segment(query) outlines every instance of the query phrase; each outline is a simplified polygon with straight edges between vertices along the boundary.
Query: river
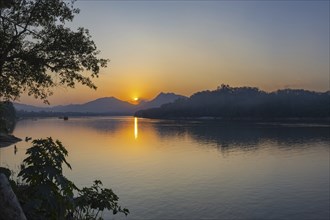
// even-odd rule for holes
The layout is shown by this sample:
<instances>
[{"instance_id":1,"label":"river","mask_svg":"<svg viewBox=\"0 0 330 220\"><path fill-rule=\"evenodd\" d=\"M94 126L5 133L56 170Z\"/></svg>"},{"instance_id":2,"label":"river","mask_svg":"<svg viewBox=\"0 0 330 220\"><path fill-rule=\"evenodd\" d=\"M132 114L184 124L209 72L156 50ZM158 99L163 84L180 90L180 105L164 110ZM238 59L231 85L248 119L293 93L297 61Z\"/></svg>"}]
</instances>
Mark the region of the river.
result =
<instances>
[{"instance_id":1,"label":"river","mask_svg":"<svg viewBox=\"0 0 330 220\"><path fill-rule=\"evenodd\" d=\"M145 119L130 117L82 117L71 118L67 121L55 118L35 119L26 119L18 122L14 131L14 135L23 139L27 137L42 138L50 136L61 141L69 152L68 160L73 170L65 169L65 175L80 187L91 185L93 180L101 179L105 187L112 188L119 197L120 205L128 207L131 213L127 218L123 215L112 216L106 212L103 218L108 219L329 219L329 158L330 128L324 125L312 124L250 123L227 122L210 120L189 120L182 121ZM17 152L13 146L0 149L0 166L5 166L17 172L20 162L25 158L25 150L32 144L23 141L16 144Z\"/></svg>"}]
</instances>

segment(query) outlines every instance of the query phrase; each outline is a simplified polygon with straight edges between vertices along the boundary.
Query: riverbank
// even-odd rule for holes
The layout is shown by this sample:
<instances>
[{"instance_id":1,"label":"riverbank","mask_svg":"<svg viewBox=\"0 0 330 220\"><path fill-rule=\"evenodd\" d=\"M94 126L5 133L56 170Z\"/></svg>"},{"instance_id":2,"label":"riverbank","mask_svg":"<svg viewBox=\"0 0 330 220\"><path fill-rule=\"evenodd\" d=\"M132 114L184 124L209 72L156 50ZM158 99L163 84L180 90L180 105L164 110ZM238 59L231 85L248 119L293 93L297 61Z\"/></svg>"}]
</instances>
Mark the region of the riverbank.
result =
<instances>
[{"instance_id":1,"label":"riverbank","mask_svg":"<svg viewBox=\"0 0 330 220\"><path fill-rule=\"evenodd\" d=\"M4 134L6 133L0 133L0 148L9 146L16 143L20 141L21 141L23 140L19 138L14 136L15 135Z\"/></svg>"}]
</instances>

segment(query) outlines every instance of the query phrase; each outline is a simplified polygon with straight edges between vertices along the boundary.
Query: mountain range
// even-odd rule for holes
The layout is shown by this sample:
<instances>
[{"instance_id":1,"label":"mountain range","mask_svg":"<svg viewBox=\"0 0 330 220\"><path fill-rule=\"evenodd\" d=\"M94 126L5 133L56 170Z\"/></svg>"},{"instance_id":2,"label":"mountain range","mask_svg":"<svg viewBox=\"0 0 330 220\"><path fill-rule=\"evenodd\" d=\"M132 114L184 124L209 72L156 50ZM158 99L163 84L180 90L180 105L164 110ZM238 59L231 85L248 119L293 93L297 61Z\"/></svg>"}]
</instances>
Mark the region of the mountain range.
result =
<instances>
[{"instance_id":1,"label":"mountain range","mask_svg":"<svg viewBox=\"0 0 330 220\"><path fill-rule=\"evenodd\" d=\"M142 101L138 104L132 104L126 101L120 100L114 97L105 97L94 100L86 103L80 104L60 105L52 107L40 107L18 103L14 103L15 111L22 112L58 112L65 113L63 112L78 113L109 114L124 115L133 115L137 111L145 109L154 108L160 107L161 105L173 102L178 99L187 97L179 95L172 93L164 93L162 92L150 101Z\"/></svg>"}]
</instances>

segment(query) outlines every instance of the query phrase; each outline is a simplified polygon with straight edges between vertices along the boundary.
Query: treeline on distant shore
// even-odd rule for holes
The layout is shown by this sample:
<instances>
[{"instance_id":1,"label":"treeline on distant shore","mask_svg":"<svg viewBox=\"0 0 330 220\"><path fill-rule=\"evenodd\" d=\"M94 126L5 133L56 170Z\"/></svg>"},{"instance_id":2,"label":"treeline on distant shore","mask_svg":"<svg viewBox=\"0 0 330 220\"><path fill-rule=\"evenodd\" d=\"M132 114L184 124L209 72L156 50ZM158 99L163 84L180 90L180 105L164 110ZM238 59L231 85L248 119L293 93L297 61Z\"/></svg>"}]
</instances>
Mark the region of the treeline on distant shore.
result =
<instances>
[{"instance_id":1,"label":"treeline on distant shore","mask_svg":"<svg viewBox=\"0 0 330 220\"><path fill-rule=\"evenodd\" d=\"M254 87L231 87L228 85L221 85L216 90L210 91L209 90L195 93L189 98L183 99L179 99L172 103L162 105L160 108L156 108L141 110L135 113L135 116L149 118L184 118L213 117L227 119L264 119L297 118L330 118L330 91L324 92L317 92L299 89L284 89L273 92L266 92Z\"/></svg>"}]
</instances>

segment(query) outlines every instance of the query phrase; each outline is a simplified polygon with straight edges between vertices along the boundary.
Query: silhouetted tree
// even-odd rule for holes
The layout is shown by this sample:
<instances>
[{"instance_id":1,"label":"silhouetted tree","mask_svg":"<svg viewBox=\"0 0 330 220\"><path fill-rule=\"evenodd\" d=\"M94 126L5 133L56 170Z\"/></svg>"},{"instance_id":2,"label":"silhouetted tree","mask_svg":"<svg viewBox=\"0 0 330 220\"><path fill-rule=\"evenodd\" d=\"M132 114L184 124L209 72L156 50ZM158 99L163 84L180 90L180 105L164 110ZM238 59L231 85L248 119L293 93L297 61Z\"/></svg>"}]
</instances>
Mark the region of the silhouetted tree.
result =
<instances>
[{"instance_id":1,"label":"silhouetted tree","mask_svg":"<svg viewBox=\"0 0 330 220\"><path fill-rule=\"evenodd\" d=\"M96 87L88 76L81 74L86 70L91 72L91 77L97 77L101 66L106 67L107 60L98 58L98 51L87 30L83 28L73 31L65 26L66 22L71 21L79 11L73 7L73 1L69 2L64 0L0 0L0 100L14 100L24 92L47 101L47 97L52 94L51 90L54 86L61 85L73 88L77 82L95 89ZM118 205L118 196L110 189L103 189L100 181L95 181L92 187L80 190L63 175L62 163L71 168L65 159L67 152L61 142L48 138L33 141L33 146L27 150L28 157L24 160L19 175L23 181L20 185L12 184L29 219L99 219L99 213L106 209L112 210L114 214L121 212L127 215L129 210ZM7 119L15 118L14 109L11 103L0 102L0 132L8 127L1 127ZM0 208L8 205L7 201L12 201L14 197L10 193L8 197L0 199ZM7 216L0 215L0 219L12 219L10 211ZM1 183L7 184L7 176L1 179ZM74 190L78 191L78 197L74 198Z\"/></svg>"},{"instance_id":2,"label":"silhouetted tree","mask_svg":"<svg viewBox=\"0 0 330 220\"><path fill-rule=\"evenodd\" d=\"M73 88L77 82L92 88L96 88L90 78L98 76L100 68L106 66L107 60L96 57L99 52L96 47L89 34L88 30L80 27L75 32L66 26L66 23L72 21L75 14L79 13L79 9L73 7L73 1L55 0L50 1L46 0L0 0L0 100L14 100L24 92L37 98L40 98L47 102L47 97L52 94L52 88L56 86L61 85ZM85 70L90 72L90 77L85 75L81 73Z\"/></svg>"},{"instance_id":3,"label":"silhouetted tree","mask_svg":"<svg viewBox=\"0 0 330 220\"><path fill-rule=\"evenodd\" d=\"M6 102L0 102L0 133L9 133L13 131L15 125L16 113L12 103Z\"/></svg>"}]
</instances>

